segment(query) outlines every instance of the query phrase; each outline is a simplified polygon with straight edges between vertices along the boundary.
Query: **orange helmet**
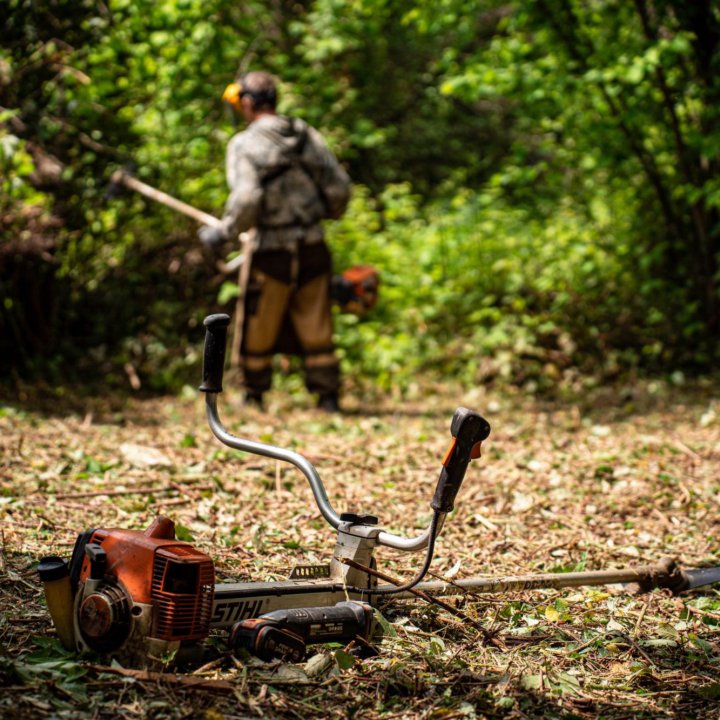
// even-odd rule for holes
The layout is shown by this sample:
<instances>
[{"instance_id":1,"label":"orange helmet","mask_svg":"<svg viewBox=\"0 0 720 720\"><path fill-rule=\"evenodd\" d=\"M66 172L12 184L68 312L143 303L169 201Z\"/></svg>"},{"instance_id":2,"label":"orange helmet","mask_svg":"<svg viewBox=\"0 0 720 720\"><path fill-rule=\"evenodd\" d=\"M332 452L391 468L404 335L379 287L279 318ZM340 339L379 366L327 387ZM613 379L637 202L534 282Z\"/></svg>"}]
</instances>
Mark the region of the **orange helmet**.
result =
<instances>
[{"instance_id":1,"label":"orange helmet","mask_svg":"<svg viewBox=\"0 0 720 720\"><path fill-rule=\"evenodd\" d=\"M240 109L240 100L243 93L243 89L240 82L233 82L226 87L222 96L222 100L226 102L235 109Z\"/></svg>"}]
</instances>

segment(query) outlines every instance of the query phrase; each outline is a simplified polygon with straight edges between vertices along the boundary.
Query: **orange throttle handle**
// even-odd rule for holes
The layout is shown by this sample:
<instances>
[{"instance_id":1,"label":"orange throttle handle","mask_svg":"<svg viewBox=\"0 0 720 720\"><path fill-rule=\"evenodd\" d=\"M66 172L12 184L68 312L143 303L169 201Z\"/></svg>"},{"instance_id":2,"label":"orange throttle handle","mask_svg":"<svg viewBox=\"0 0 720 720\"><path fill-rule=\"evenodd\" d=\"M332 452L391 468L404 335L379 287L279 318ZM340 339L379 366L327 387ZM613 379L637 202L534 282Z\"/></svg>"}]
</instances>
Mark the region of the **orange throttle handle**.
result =
<instances>
[{"instance_id":1,"label":"orange throttle handle","mask_svg":"<svg viewBox=\"0 0 720 720\"><path fill-rule=\"evenodd\" d=\"M198 389L202 392L211 393L221 393L227 340L227 330L230 320L228 314L214 314L206 317L204 323L206 330L203 361L202 382Z\"/></svg>"},{"instance_id":2,"label":"orange throttle handle","mask_svg":"<svg viewBox=\"0 0 720 720\"><path fill-rule=\"evenodd\" d=\"M454 507L454 501L463 481L470 460L479 457L480 443L490 435L490 425L484 418L477 413L461 406L455 411L451 424L452 441L445 458L431 506L437 512L450 513Z\"/></svg>"}]
</instances>

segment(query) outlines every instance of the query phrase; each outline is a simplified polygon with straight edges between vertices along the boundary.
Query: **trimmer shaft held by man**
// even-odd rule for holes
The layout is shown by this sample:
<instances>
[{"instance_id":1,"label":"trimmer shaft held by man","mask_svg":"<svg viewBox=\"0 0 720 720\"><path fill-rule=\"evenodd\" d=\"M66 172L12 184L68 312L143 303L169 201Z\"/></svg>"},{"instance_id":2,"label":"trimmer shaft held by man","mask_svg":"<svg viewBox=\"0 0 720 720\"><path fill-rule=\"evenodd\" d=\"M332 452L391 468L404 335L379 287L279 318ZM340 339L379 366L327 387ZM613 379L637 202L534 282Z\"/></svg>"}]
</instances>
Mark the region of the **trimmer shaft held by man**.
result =
<instances>
[{"instance_id":1,"label":"trimmer shaft held by man","mask_svg":"<svg viewBox=\"0 0 720 720\"><path fill-rule=\"evenodd\" d=\"M338 307L341 312L362 316L378 304L380 277L377 268L364 264L357 264L336 273L331 278L329 290L331 299ZM135 178L128 169L119 169L112 174L107 195L114 196L121 192L123 188L131 190L197 221L201 224L217 228L222 228L222 221L217 218ZM241 252L228 262L217 260L217 269L224 274L235 273L246 266L245 255ZM251 243L250 233L241 233L240 238L243 243Z\"/></svg>"}]
</instances>

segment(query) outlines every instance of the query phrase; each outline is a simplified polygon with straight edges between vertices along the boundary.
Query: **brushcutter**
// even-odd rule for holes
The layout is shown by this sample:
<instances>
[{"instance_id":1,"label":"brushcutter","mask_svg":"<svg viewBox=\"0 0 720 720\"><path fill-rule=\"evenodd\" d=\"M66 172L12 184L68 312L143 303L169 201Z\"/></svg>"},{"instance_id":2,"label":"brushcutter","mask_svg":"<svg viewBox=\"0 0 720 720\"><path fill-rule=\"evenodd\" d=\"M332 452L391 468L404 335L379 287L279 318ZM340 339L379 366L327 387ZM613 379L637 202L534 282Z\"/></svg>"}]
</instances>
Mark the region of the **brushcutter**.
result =
<instances>
[{"instance_id":1,"label":"brushcutter","mask_svg":"<svg viewBox=\"0 0 720 720\"><path fill-rule=\"evenodd\" d=\"M343 312L356 315L363 315L375 306L378 300L380 278L377 270L369 265L354 265L331 278L330 289L331 298ZM223 225L219 219L139 180L131 174L128 169L119 169L112 174L107 195L112 196L118 193L121 188L129 189L188 217L203 225L219 228ZM229 274L241 270L250 249L251 241L251 233L241 233L240 238L244 251L228 262L217 262L219 272Z\"/></svg>"},{"instance_id":2,"label":"brushcutter","mask_svg":"<svg viewBox=\"0 0 720 720\"><path fill-rule=\"evenodd\" d=\"M185 542L175 540L173 522L160 516L145 532L115 529L94 529L78 536L70 563L58 557L44 558L39 567L50 613L62 643L71 650L100 652L129 664L146 665L173 652L178 659L200 656L204 639L212 632L227 632L230 651L241 654L246 652L266 660L278 657L299 662L305 655L307 645L332 641L367 645L380 638L379 624L374 621L373 608L384 596L406 599L421 594L438 597L455 595L632 583L645 591L664 587L675 593L720 581L720 567L685 569L670 559L629 569L464 579L453 582L423 581L433 559L435 543L447 516L452 510L470 461L479 457L481 444L490 434L490 425L478 413L463 407L456 409L450 425L451 440L431 502L432 518L424 531L411 538L384 531L377 517L363 511L336 513L317 470L302 454L266 443L240 438L228 432L219 418L217 402L222 386L229 316L220 314L207 317L202 382L199 389L206 395L206 418L215 437L230 448L292 464L307 478L320 514L337 533L330 564L295 567L287 580L265 582L215 583L212 559ZM387 575L377 570L374 552L376 547L426 554L421 568L410 581L377 583Z\"/></svg>"}]
</instances>

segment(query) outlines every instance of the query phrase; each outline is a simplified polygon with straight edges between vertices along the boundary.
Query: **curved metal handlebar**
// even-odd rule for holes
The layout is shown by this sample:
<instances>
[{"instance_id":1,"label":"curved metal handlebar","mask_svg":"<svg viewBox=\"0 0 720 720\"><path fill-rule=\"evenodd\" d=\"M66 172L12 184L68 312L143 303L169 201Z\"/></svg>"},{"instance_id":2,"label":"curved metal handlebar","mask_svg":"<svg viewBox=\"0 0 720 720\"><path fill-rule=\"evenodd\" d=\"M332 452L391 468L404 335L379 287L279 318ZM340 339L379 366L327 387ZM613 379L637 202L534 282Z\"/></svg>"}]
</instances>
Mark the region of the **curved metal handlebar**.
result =
<instances>
[{"instance_id":1,"label":"curved metal handlebar","mask_svg":"<svg viewBox=\"0 0 720 720\"><path fill-rule=\"evenodd\" d=\"M224 427L219 419L217 409L217 393L208 393L206 399L206 406L208 422L215 436L224 444L235 449L291 463L297 467L308 479L316 502L321 513L330 525L337 529L341 523L341 519L330 503L323 484L317 471L310 461L299 453L281 448L270 444L243 439L228 432Z\"/></svg>"},{"instance_id":2,"label":"curved metal handlebar","mask_svg":"<svg viewBox=\"0 0 720 720\"><path fill-rule=\"evenodd\" d=\"M310 461L299 453L268 444L237 437L226 430L218 416L217 396L222 390L223 369L229 320L226 314L209 315L205 320L206 332L203 367L203 381L199 389L206 394L206 409L208 422L213 433L222 443L235 449L291 463L299 469L308 480L317 505L322 515L333 528L338 529L343 521L330 503L323 483L317 471ZM453 508L453 502L462 482L468 463L479 454L479 443L489 435L490 426L480 415L464 408L458 408L454 415L451 427L452 443L445 459L432 504L438 516L437 533L441 529L446 516ZM415 551L427 546L432 532L431 523L424 532L413 538L409 538L378 530L376 540L378 544L404 551Z\"/></svg>"},{"instance_id":3,"label":"curved metal handlebar","mask_svg":"<svg viewBox=\"0 0 720 720\"><path fill-rule=\"evenodd\" d=\"M219 418L217 408L217 393L206 393L206 409L208 422L213 433L223 444L238 450L244 451L293 464L305 475L310 485L316 503L323 517L334 529L338 529L343 521L333 507L328 497L323 483L316 469L309 460L299 453L281 448L270 444L248 440L234 435L226 430ZM426 547L430 537L430 525L424 532L413 538L407 538L380 530L376 538L378 544L404 551L414 551ZM441 527L446 514L442 512L439 525Z\"/></svg>"}]
</instances>

